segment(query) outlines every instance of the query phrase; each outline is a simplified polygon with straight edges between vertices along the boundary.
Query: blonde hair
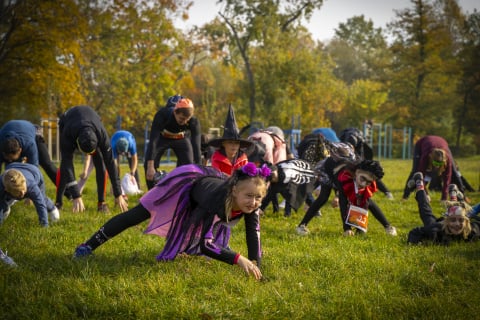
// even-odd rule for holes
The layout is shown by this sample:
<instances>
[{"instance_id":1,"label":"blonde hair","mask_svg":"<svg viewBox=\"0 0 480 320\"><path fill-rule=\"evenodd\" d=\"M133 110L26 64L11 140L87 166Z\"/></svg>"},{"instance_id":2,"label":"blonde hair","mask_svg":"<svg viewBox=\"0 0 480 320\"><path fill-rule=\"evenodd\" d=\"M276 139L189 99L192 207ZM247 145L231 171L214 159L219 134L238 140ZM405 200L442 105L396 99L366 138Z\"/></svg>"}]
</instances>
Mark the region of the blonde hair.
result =
<instances>
[{"instance_id":1,"label":"blonde hair","mask_svg":"<svg viewBox=\"0 0 480 320\"><path fill-rule=\"evenodd\" d=\"M451 207L461 207L462 211L461 217L464 217L464 220L462 232L463 239L467 239L471 231L471 225L470 220L467 216L466 214L467 212L472 210L472 207L468 204L464 202L458 201L446 201L445 206L448 212ZM442 222L442 229L446 234L450 235L452 234L449 229L448 226L448 219L459 216L458 214L452 215L451 216L447 214Z\"/></svg>"},{"instance_id":2,"label":"blonde hair","mask_svg":"<svg viewBox=\"0 0 480 320\"><path fill-rule=\"evenodd\" d=\"M252 177L251 176L243 175L239 177L238 174L234 174L234 176L230 178L228 185L228 189L227 194L225 201L225 211L226 221L228 224L229 216L232 211L233 207L233 189L237 186L239 182L248 180L253 181L255 185L259 186L263 188L263 197L265 197L267 190L267 181L260 176L256 176Z\"/></svg>"},{"instance_id":3,"label":"blonde hair","mask_svg":"<svg viewBox=\"0 0 480 320\"><path fill-rule=\"evenodd\" d=\"M7 169L3 175L2 180L6 192L7 192L16 198L21 198L23 194L27 191L26 180L24 175L19 171L15 169Z\"/></svg>"}]
</instances>

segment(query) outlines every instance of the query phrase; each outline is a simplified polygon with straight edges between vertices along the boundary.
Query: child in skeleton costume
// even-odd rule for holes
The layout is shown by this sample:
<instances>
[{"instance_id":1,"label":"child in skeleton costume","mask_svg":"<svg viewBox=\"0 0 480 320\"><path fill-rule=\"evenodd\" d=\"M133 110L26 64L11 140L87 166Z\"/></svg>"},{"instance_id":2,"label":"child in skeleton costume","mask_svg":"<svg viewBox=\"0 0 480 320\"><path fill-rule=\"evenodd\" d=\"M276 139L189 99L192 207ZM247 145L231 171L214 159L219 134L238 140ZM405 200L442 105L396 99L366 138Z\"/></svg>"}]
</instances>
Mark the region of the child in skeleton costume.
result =
<instances>
[{"instance_id":1,"label":"child in skeleton costume","mask_svg":"<svg viewBox=\"0 0 480 320\"><path fill-rule=\"evenodd\" d=\"M296 230L299 235L304 235L308 234L307 224L312 220L315 215L328 200L333 189L339 191L339 198L342 221L344 228L344 235L349 236L354 234L351 227L345 223L349 202L358 195L355 193L368 195L361 204L361 206L366 205L373 215L382 225L385 229L386 233L393 236L397 235L396 228L392 226L382 211L374 201L370 198L377 189L376 185L376 181L371 181L366 187L364 182L356 181L356 171L364 166L367 170L360 170L365 174L370 175L369 180L375 180L378 178L376 174L383 176L383 170L378 163L371 160L358 160L354 150L350 144L339 142L328 143L329 156L324 160L319 163L315 169L318 173L321 187L319 196L317 198L309 208ZM373 172L374 169L382 172Z\"/></svg>"},{"instance_id":2,"label":"child in skeleton costume","mask_svg":"<svg viewBox=\"0 0 480 320\"><path fill-rule=\"evenodd\" d=\"M166 242L162 251L157 257L158 262L173 260L178 254L203 255L231 264L236 264L260 281L262 275L260 270L261 262L260 228L258 209L267 189L267 179L272 172L266 165L258 169L253 163L249 163L228 177L214 168L191 164L177 167L141 198L137 206L126 212L113 217L88 240L76 248L74 256L79 257L87 256L106 241L128 228L150 219L150 222L145 233L166 237ZM248 258L232 250L228 245L231 227L241 219L244 218L248 254Z\"/></svg>"}]
</instances>

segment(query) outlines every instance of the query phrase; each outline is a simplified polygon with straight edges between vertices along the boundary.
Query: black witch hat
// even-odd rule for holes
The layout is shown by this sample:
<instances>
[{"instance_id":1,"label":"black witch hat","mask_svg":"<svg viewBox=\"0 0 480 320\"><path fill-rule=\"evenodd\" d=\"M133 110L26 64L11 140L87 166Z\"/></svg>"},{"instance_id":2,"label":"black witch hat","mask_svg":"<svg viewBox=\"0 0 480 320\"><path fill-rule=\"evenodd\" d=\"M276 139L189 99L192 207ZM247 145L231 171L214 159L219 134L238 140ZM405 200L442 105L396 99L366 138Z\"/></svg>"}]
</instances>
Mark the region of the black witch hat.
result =
<instances>
[{"instance_id":1,"label":"black witch hat","mask_svg":"<svg viewBox=\"0 0 480 320\"><path fill-rule=\"evenodd\" d=\"M213 139L207 144L216 148L220 148L223 141L236 141L240 142L240 148L248 148L252 146L254 142L244 139L240 138L239 131L236 122L234 111L232 106L230 103L229 108L225 122L223 135L221 138Z\"/></svg>"}]
</instances>

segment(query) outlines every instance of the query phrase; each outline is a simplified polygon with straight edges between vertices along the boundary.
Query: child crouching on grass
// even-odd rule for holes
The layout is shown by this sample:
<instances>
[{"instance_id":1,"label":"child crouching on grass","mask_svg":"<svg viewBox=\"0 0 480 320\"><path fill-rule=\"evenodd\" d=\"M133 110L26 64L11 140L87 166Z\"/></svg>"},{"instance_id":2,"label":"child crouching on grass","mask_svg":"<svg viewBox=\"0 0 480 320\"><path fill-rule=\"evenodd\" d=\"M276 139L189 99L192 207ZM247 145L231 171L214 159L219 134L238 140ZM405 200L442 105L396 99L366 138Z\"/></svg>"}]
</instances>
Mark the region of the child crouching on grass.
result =
<instances>
[{"instance_id":1,"label":"child crouching on grass","mask_svg":"<svg viewBox=\"0 0 480 320\"><path fill-rule=\"evenodd\" d=\"M44 178L37 166L26 163L12 162L6 166L6 170L2 175L0 181L0 226L10 214L10 207L17 201L23 199L30 199L33 203L37 212L41 227L48 227L49 223L48 215L50 215L50 219L54 222L59 220L59 212L51 200L46 196ZM5 254L1 249L0 252L0 260L9 265L15 265L12 259Z\"/></svg>"},{"instance_id":2,"label":"child crouching on grass","mask_svg":"<svg viewBox=\"0 0 480 320\"><path fill-rule=\"evenodd\" d=\"M462 194L457 190L455 197L450 196L450 201L445 202L447 209L442 218L436 218L433 214L423 181L423 174L417 171L407 185L412 191L416 190L415 198L418 204L420 217L423 223L423 227L416 227L409 232L408 239L408 243L415 244L420 244L426 241L436 244L442 244L446 245L453 241L463 241L468 242L477 240L480 236L480 221L473 217L469 218L467 214L471 209L469 205L463 201L459 201L458 194Z\"/></svg>"},{"instance_id":3,"label":"child crouching on grass","mask_svg":"<svg viewBox=\"0 0 480 320\"><path fill-rule=\"evenodd\" d=\"M178 254L204 255L232 265L236 264L248 274L252 275L257 281L263 277L260 268L261 257L259 207L267 189L267 180L272 172L266 166L258 169L254 163L248 163L241 168L236 170L230 178L216 169L192 164L178 167L172 171L140 199L140 203L135 207L110 219L87 241L77 247L74 254L75 259L93 254L94 250L110 239L128 228L150 219L146 233L166 237L166 242L162 251L157 257L158 261L173 261ZM245 228L248 257L234 251L229 246L230 230L242 217L245 222Z\"/></svg>"}]
</instances>

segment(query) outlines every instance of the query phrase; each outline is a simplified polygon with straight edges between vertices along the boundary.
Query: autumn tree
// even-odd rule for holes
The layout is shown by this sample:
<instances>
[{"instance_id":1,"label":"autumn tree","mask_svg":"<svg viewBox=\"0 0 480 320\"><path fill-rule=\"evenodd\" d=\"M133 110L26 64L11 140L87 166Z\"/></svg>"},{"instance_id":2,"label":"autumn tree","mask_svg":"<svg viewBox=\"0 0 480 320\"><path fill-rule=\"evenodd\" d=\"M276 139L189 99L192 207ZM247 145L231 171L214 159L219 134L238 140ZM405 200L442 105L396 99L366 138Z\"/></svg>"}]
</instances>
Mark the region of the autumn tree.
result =
<instances>
[{"instance_id":1,"label":"autumn tree","mask_svg":"<svg viewBox=\"0 0 480 320\"><path fill-rule=\"evenodd\" d=\"M406 113L397 113L396 118L398 124L411 126L417 135L432 134L438 134L448 138L452 137L452 109L458 102L458 96L455 91L459 80L459 70L456 61L456 52L452 50L452 39L448 24L445 24L445 12L443 7L425 0L412 0L413 7L397 12L397 18L390 25L394 38L391 49L395 57L391 71L392 79L391 94L390 98L395 101L400 110L406 110Z\"/></svg>"},{"instance_id":2,"label":"autumn tree","mask_svg":"<svg viewBox=\"0 0 480 320\"><path fill-rule=\"evenodd\" d=\"M334 61L334 73L347 87L346 99L341 112L337 115L334 124L339 130L349 127L360 127L365 120L371 120L382 121L387 120L381 108L388 98L388 81L386 69L391 59L383 29L374 27L372 20L368 20L362 15L350 18L344 23L340 23L336 29L334 38L325 47L325 51Z\"/></svg>"},{"instance_id":3,"label":"autumn tree","mask_svg":"<svg viewBox=\"0 0 480 320\"><path fill-rule=\"evenodd\" d=\"M480 113L477 111L480 110L480 13L476 11L466 17L464 27L462 31L464 41L462 44L461 51L459 55L459 60L462 70L461 80L459 84L458 91L462 98L461 103L454 113L456 121L457 127L455 146L460 149L462 135L465 130L473 134L475 138L470 144L476 146L476 150L471 149L467 152L478 152L480 149L480 128L478 124L480 121Z\"/></svg>"},{"instance_id":4,"label":"autumn tree","mask_svg":"<svg viewBox=\"0 0 480 320\"><path fill-rule=\"evenodd\" d=\"M152 119L159 107L163 106L168 97L181 92L181 80L189 74L185 68L188 55L185 51L185 41L181 33L173 25L174 16L186 14L190 1L163 1L159 2L143 1L121 1L95 7L90 4L83 7L83 11L91 23L90 35L84 47L89 59L82 68L82 74L86 84L85 90L89 102L101 116L108 129L112 130L118 116L122 118L122 126L135 129L140 135L148 120Z\"/></svg>"},{"instance_id":5,"label":"autumn tree","mask_svg":"<svg viewBox=\"0 0 480 320\"><path fill-rule=\"evenodd\" d=\"M83 58L78 40L85 32L86 22L80 13L75 1L66 0L61 2L46 1L20 0L18 1L1 1L0 19L0 115L4 121L11 119L26 119L36 122L42 117L56 118L57 114L69 106L85 102L79 89L81 80L79 70Z\"/></svg>"},{"instance_id":6,"label":"autumn tree","mask_svg":"<svg viewBox=\"0 0 480 320\"><path fill-rule=\"evenodd\" d=\"M222 18L229 28L229 34L232 42L235 46L243 62L244 66L246 83L247 87L245 91L249 96L250 121L256 120L257 107L256 109L257 90L251 58L252 50L265 45L265 40L275 34L290 31L298 25L302 18L309 19L315 9L319 9L324 1L322 0L309 1L303 0L290 0L282 3L278 1L270 0L220 0L216 2L224 5L224 8L219 14Z\"/></svg>"},{"instance_id":7,"label":"autumn tree","mask_svg":"<svg viewBox=\"0 0 480 320\"><path fill-rule=\"evenodd\" d=\"M363 15L350 18L344 23L340 23L335 30L335 34L331 42L326 45L325 50L330 54L336 65L334 73L339 78L350 85L356 80L367 79L374 81L381 81L385 79L384 68L390 63L390 56L386 40L382 28L375 28L371 18L367 21Z\"/></svg>"}]
</instances>

